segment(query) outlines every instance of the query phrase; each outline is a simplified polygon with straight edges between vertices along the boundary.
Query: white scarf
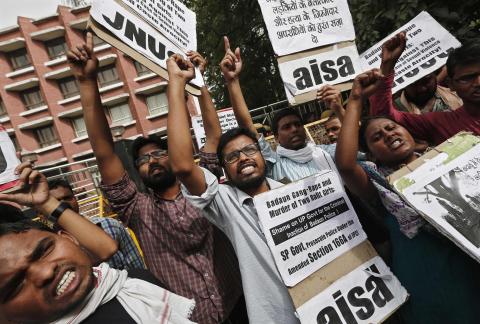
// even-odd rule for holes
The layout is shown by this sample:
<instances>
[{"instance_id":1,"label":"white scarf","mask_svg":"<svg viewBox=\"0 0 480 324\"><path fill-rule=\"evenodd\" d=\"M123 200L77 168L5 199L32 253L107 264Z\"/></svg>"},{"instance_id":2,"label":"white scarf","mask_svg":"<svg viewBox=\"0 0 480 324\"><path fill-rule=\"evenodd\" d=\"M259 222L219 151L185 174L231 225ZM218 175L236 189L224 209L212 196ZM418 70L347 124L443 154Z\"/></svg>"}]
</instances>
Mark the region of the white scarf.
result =
<instances>
[{"instance_id":1,"label":"white scarf","mask_svg":"<svg viewBox=\"0 0 480 324\"><path fill-rule=\"evenodd\" d=\"M278 144L276 151L279 156L287 158L292 160L295 162L303 164L314 160L315 163L319 170L325 170L330 169L338 172L334 162L330 155L322 149L314 144L310 142L303 148L298 150L293 150L287 149Z\"/></svg>"},{"instance_id":2,"label":"white scarf","mask_svg":"<svg viewBox=\"0 0 480 324\"><path fill-rule=\"evenodd\" d=\"M97 278L96 286L88 296L81 306L63 318L52 323L57 324L73 324L80 323L92 314L102 305L116 297L122 306L133 319L137 323L185 324L193 323L188 319L195 306L195 301L179 296L148 282L138 279L128 278L128 273L124 270L117 270L109 267L107 263L102 263L100 266L93 269L94 273Z\"/></svg>"}]
</instances>

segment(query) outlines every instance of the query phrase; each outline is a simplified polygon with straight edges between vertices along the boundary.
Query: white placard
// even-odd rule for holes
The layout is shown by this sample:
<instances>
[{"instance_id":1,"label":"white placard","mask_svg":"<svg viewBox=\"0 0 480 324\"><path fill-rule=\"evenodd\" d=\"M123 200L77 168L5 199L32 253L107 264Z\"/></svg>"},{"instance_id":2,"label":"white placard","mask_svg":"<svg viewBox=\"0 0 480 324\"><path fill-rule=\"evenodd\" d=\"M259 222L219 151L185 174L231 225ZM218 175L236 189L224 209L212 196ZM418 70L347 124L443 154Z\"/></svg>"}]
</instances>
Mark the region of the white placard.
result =
<instances>
[{"instance_id":1,"label":"white placard","mask_svg":"<svg viewBox=\"0 0 480 324\"><path fill-rule=\"evenodd\" d=\"M355 33L351 16L348 5L347 0L258 0L261 8L262 14L268 30L269 37L275 53L280 56L286 55L326 45L355 39Z\"/></svg>"},{"instance_id":2,"label":"white placard","mask_svg":"<svg viewBox=\"0 0 480 324\"><path fill-rule=\"evenodd\" d=\"M432 166L433 172L429 172L425 175L414 173L418 176L409 175L396 181L394 186L412 206L419 210L424 217L441 232L480 263L480 143L476 145L456 158L456 151L446 152L449 158L440 163L435 159L425 162L424 167ZM405 186L406 181L409 185Z\"/></svg>"},{"instance_id":3,"label":"white placard","mask_svg":"<svg viewBox=\"0 0 480 324\"><path fill-rule=\"evenodd\" d=\"M223 133L231 129L238 127L238 123L237 122L234 114L233 109L229 108L223 110L217 111L217 113L222 131ZM192 116L192 126L199 149L204 146L206 141L206 136L202 118L202 115Z\"/></svg>"},{"instance_id":4,"label":"white placard","mask_svg":"<svg viewBox=\"0 0 480 324\"><path fill-rule=\"evenodd\" d=\"M192 50L196 51L197 47L196 24L196 16L194 12L189 9L183 4L177 0L121 0L141 16L146 21L159 31L172 42L185 50Z\"/></svg>"},{"instance_id":5,"label":"white placard","mask_svg":"<svg viewBox=\"0 0 480 324\"><path fill-rule=\"evenodd\" d=\"M21 162L17 157L15 148L7 132L0 126L0 191L6 190L14 186L19 176L14 173L15 169Z\"/></svg>"},{"instance_id":6,"label":"white placard","mask_svg":"<svg viewBox=\"0 0 480 324\"><path fill-rule=\"evenodd\" d=\"M308 301L297 309L301 324L334 323L356 323L361 324L380 323L387 318L408 299L408 293L381 258L377 256L357 268L348 274L336 281L326 289Z\"/></svg>"},{"instance_id":7,"label":"white placard","mask_svg":"<svg viewBox=\"0 0 480 324\"><path fill-rule=\"evenodd\" d=\"M362 72L361 64L358 55L356 46L350 46L333 50L328 52L320 53L298 59L285 62L279 63L279 69L287 94L288 98L315 90L327 84L332 85L342 83L354 79L356 75Z\"/></svg>"},{"instance_id":8,"label":"white placard","mask_svg":"<svg viewBox=\"0 0 480 324\"><path fill-rule=\"evenodd\" d=\"M362 228L337 174L332 169L264 193L254 197L254 202L270 249L283 280L287 286L292 287L325 265L368 238Z\"/></svg>"},{"instance_id":9,"label":"white placard","mask_svg":"<svg viewBox=\"0 0 480 324\"><path fill-rule=\"evenodd\" d=\"M185 54L183 50L174 44L146 22L140 19L134 14L130 12L114 1L108 0L93 0L90 12L91 17L99 24L115 36L122 42L164 69L167 70L166 59L175 53ZM201 74L197 72L195 78L190 83L198 87L202 87L204 83Z\"/></svg>"},{"instance_id":10,"label":"white placard","mask_svg":"<svg viewBox=\"0 0 480 324\"><path fill-rule=\"evenodd\" d=\"M368 70L374 68L379 68L381 63L381 48L383 43L401 31L407 31L407 47L397 63L395 67L395 79L393 90L393 94L443 66L447 62L448 54L452 49L460 47L461 43L442 26L429 14L423 11L412 20L360 55L361 62L364 70Z\"/></svg>"}]
</instances>

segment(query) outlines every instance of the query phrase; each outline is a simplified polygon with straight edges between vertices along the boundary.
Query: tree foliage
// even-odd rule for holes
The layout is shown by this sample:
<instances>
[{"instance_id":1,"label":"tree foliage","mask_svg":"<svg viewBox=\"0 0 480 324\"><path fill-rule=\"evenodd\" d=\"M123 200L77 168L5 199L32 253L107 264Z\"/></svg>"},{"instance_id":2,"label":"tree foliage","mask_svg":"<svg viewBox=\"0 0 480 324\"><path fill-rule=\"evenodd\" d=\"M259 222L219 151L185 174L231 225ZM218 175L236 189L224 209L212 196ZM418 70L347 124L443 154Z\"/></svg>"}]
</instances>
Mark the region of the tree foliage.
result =
<instances>
[{"instance_id":1,"label":"tree foliage","mask_svg":"<svg viewBox=\"0 0 480 324\"><path fill-rule=\"evenodd\" d=\"M209 66L206 73L206 78L218 107L225 107L229 105L229 100L218 65L224 54L222 35L227 35L230 39L232 46L239 46L242 50L242 54L244 61L244 69L241 76L241 81L247 103L252 108L264 105L285 99L285 95L275 58L257 0L182 0L185 4L197 13L197 27L199 50L209 60ZM423 10L427 11L448 30L462 41L466 39L480 36L480 7L477 0L465 0L459 1L437 0L349 0L350 8L353 17L357 38L357 45L360 52L368 48L413 18Z\"/></svg>"}]
</instances>

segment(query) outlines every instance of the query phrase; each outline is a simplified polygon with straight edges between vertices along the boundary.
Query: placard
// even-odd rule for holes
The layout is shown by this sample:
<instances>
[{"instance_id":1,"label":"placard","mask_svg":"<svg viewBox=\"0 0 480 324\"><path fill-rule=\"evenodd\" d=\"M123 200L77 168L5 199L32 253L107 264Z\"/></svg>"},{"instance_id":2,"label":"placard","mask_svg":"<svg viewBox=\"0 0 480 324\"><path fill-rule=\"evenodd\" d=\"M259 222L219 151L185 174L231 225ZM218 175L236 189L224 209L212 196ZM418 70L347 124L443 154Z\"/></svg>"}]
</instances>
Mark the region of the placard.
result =
<instances>
[{"instance_id":1,"label":"placard","mask_svg":"<svg viewBox=\"0 0 480 324\"><path fill-rule=\"evenodd\" d=\"M320 173L301 180L261 194L254 197L254 203L270 249L283 280L287 286L292 287L325 265L363 241L367 238L361 226L337 174L330 169Z\"/></svg>"},{"instance_id":2,"label":"placard","mask_svg":"<svg viewBox=\"0 0 480 324\"><path fill-rule=\"evenodd\" d=\"M234 114L233 109L229 108L217 111L217 113L221 128L223 133L231 129L238 127L238 124ZM206 142L206 136L202 116L198 115L192 117L192 126L199 149L204 146Z\"/></svg>"},{"instance_id":3,"label":"placard","mask_svg":"<svg viewBox=\"0 0 480 324\"><path fill-rule=\"evenodd\" d=\"M167 58L175 53L184 54L184 51L166 38L158 31L152 27L146 22L136 16L136 14L130 12L115 1L101 0L93 0L90 12L90 17L108 33L113 35L119 42L135 52L139 53L150 61L159 66L165 72L160 75L168 80L168 74L166 70L166 62ZM201 87L204 85L202 76L197 72L195 78L189 82L197 87ZM111 39L94 29L97 35L106 41L112 43ZM132 53L114 42L112 45L127 53L133 57ZM145 62L139 60L142 64ZM144 64L149 68L148 64Z\"/></svg>"},{"instance_id":4,"label":"placard","mask_svg":"<svg viewBox=\"0 0 480 324\"><path fill-rule=\"evenodd\" d=\"M120 0L130 7L146 21L163 34L167 38L178 46L185 50L191 50L196 51L197 47L196 22L196 16L194 12L189 9L182 3L177 0Z\"/></svg>"},{"instance_id":5,"label":"placard","mask_svg":"<svg viewBox=\"0 0 480 324\"><path fill-rule=\"evenodd\" d=\"M391 182L398 193L430 223L476 260L480 263L480 138L472 135L463 133L456 136L437 147L434 158L431 153L419 159L420 166L413 167L409 165L410 170L415 170L398 177L395 173ZM403 169L398 173L406 173Z\"/></svg>"},{"instance_id":6,"label":"placard","mask_svg":"<svg viewBox=\"0 0 480 324\"><path fill-rule=\"evenodd\" d=\"M341 48L334 46L332 50L327 52L316 52L309 54L302 55L302 57L286 61L279 61L279 70L287 93L287 97L291 98L301 94L316 90L325 85L333 85L342 83L354 79L356 75L362 72L362 69L357 50L355 45Z\"/></svg>"},{"instance_id":7,"label":"placard","mask_svg":"<svg viewBox=\"0 0 480 324\"><path fill-rule=\"evenodd\" d=\"M258 0L273 48L275 53L280 56L298 52L318 47L343 41L355 39L355 33L351 16L348 5L347 0Z\"/></svg>"},{"instance_id":8,"label":"placard","mask_svg":"<svg viewBox=\"0 0 480 324\"><path fill-rule=\"evenodd\" d=\"M401 306L408 299L408 294L405 289L380 257L376 256L343 277L336 281L327 288L304 304L296 309L302 324L333 323L356 323L361 324L380 323L387 318Z\"/></svg>"},{"instance_id":9,"label":"placard","mask_svg":"<svg viewBox=\"0 0 480 324\"><path fill-rule=\"evenodd\" d=\"M428 13L423 11L412 20L388 36L360 55L361 62L364 70L368 70L374 68L379 68L381 64L381 58L382 44L395 35L402 31L406 31L407 41L407 47L395 66L395 74L394 83L392 91L395 93L425 76L435 71L445 65L450 51L461 46L461 43L442 26Z\"/></svg>"},{"instance_id":10,"label":"placard","mask_svg":"<svg viewBox=\"0 0 480 324\"><path fill-rule=\"evenodd\" d=\"M5 192L10 190L18 185L19 176L15 174L15 168L22 162L17 158L16 151L11 139L8 135L4 128L0 126L0 192Z\"/></svg>"}]
</instances>

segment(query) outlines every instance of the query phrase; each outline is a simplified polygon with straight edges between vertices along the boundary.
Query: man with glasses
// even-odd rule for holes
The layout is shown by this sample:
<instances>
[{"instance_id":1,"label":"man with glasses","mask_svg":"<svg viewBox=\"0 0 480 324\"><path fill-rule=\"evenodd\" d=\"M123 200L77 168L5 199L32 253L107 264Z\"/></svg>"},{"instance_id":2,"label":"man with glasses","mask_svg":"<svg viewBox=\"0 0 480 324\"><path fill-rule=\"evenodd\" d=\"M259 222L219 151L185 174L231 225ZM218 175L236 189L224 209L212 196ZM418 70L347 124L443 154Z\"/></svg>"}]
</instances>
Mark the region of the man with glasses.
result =
<instances>
[{"instance_id":1,"label":"man with glasses","mask_svg":"<svg viewBox=\"0 0 480 324\"><path fill-rule=\"evenodd\" d=\"M241 295L240 276L238 272L238 265L232 247L224 235L201 216L200 211L187 201L180 191L180 183L172 172L167 143L155 137L139 137L133 142L132 152L137 171L148 189L146 193L139 192L134 183L126 172L119 157L115 154L111 133L102 107L96 79L98 63L92 50L93 42L90 32L87 36L87 44L70 50L68 56L71 68L79 83L82 104L87 130L102 178L102 189L113 208L119 215L120 219L136 233L145 257L147 268L170 290L185 297L195 299L196 306L191 319L199 323L221 323L228 320ZM196 53L192 53L191 58L203 70L204 60ZM205 152L211 152L212 140L208 132ZM209 154L202 152L201 161ZM215 109L208 108L216 116ZM204 117L204 122L208 122L208 117ZM205 99L200 99L201 106ZM185 102L184 93L181 98Z\"/></svg>"},{"instance_id":2,"label":"man with glasses","mask_svg":"<svg viewBox=\"0 0 480 324\"><path fill-rule=\"evenodd\" d=\"M382 58L381 71L385 78L377 84L377 90L370 98L371 108L370 115L387 115L403 126L407 128L415 138L422 139L436 146L461 131L469 131L480 136L480 39L465 42L463 46L451 52L447 61L447 70L450 80L450 88L455 91L463 101L463 105L454 111L426 113L422 115L417 115L396 110L392 101L392 89L394 78L394 68L406 46L406 32L401 32L386 42L382 48Z\"/></svg>"},{"instance_id":3,"label":"man with glasses","mask_svg":"<svg viewBox=\"0 0 480 324\"><path fill-rule=\"evenodd\" d=\"M252 198L256 195L281 186L282 184L265 177L266 163L260 151L256 135L243 128L236 128L228 131L221 136L217 150L218 157L228 179L229 184L219 184L217 178L210 172L194 163L188 113L183 98L183 93L186 83L195 76L193 65L177 54L169 58L167 62L169 77L169 85L167 93L170 108L168 118L168 143L170 147L181 147L181 150L174 150L170 152L171 165L174 173L183 184L182 192L191 204L203 210L205 217L224 232L233 244L238 257L249 320L251 324L280 323L285 324L298 323L292 301L276 267L273 257L266 242Z\"/></svg>"}]
</instances>

